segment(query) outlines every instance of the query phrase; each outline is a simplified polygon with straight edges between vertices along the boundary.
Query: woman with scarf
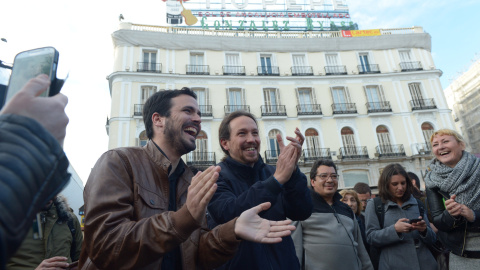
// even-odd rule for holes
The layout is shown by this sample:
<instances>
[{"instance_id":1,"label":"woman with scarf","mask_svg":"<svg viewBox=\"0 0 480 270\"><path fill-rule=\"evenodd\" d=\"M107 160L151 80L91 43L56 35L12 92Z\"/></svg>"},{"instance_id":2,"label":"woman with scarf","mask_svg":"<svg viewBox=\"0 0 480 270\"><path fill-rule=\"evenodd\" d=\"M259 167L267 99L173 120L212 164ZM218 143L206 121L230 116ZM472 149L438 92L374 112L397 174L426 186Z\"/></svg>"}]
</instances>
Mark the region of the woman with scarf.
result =
<instances>
[{"instance_id":1,"label":"woman with scarf","mask_svg":"<svg viewBox=\"0 0 480 270\"><path fill-rule=\"evenodd\" d=\"M430 170L425 179L428 204L433 218L433 222L439 231L439 236L442 241L451 251L450 262L450 270L461 269L480 269L480 159L465 151L465 141L457 132L447 129L441 129L432 134L430 140L434 157L429 166Z\"/></svg>"}]
</instances>

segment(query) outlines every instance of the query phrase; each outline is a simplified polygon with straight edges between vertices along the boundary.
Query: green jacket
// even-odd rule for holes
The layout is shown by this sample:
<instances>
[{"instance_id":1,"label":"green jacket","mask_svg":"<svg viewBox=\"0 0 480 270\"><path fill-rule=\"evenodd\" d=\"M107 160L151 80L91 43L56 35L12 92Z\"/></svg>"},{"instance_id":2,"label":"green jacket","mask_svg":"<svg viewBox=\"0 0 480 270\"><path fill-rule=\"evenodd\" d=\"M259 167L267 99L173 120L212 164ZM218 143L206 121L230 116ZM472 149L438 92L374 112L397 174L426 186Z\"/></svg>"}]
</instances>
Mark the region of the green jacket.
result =
<instances>
[{"instance_id":1,"label":"green jacket","mask_svg":"<svg viewBox=\"0 0 480 270\"><path fill-rule=\"evenodd\" d=\"M68 263L79 260L83 238L80 223L62 196L57 196L54 202L48 210L40 213L45 216L44 223L42 222L43 239L34 239L33 234L33 225L26 237L17 251L7 264L6 270L30 270L34 269L45 259L57 256L63 256L68 258ZM72 259L70 250L73 242L72 233L68 225L68 219L72 219L75 230L75 254Z\"/></svg>"}]
</instances>

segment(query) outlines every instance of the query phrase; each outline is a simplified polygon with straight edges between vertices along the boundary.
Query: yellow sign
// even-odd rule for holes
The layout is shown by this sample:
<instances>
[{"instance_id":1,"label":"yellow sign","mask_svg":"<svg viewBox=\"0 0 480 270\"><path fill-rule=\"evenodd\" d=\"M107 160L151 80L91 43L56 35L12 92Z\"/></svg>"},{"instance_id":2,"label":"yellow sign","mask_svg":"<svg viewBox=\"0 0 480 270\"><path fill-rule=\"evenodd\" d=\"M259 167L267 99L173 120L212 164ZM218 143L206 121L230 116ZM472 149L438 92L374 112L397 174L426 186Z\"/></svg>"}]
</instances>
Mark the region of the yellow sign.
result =
<instances>
[{"instance_id":1,"label":"yellow sign","mask_svg":"<svg viewBox=\"0 0 480 270\"><path fill-rule=\"evenodd\" d=\"M369 30L342 30L342 36L345 37L353 37L370 36L377 36L381 35L380 30L381 29L373 29Z\"/></svg>"}]
</instances>

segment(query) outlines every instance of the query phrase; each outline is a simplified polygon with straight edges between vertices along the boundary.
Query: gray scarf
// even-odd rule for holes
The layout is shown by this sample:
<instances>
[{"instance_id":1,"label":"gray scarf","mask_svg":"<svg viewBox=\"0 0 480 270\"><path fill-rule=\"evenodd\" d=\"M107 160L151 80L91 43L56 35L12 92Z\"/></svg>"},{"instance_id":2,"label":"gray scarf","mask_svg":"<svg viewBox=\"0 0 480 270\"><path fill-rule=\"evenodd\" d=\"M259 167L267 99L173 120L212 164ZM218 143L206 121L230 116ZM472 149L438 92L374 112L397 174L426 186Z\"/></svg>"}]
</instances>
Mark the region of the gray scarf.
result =
<instances>
[{"instance_id":1,"label":"gray scarf","mask_svg":"<svg viewBox=\"0 0 480 270\"><path fill-rule=\"evenodd\" d=\"M474 210L480 210L480 159L473 155L463 150L462 158L453 169L438 161L436 158L432 160L429 166L431 170L425 178L426 188L439 188L440 190L452 195L456 194L456 201L465 205Z\"/></svg>"}]
</instances>

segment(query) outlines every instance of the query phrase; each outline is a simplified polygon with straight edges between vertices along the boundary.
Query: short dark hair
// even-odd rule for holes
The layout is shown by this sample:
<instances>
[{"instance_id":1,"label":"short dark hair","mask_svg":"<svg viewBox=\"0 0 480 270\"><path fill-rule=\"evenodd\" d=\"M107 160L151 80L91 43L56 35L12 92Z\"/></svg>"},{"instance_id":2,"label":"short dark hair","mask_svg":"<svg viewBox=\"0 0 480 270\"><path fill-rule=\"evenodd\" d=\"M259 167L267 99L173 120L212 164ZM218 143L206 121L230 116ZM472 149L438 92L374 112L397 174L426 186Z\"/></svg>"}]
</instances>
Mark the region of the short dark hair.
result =
<instances>
[{"instance_id":1,"label":"short dark hair","mask_svg":"<svg viewBox=\"0 0 480 270\"><path fill-rule=\"evenodd\" d=\"M383 202L387 200L393 201L393 194L390 193L389 186L391 179L393 175L401 175L405 177L406 181L406 189L404 194L402 198L403 202L407 201L410 197L412 193L413 188L412 183L407 173L403 167L397 163L393 163L395 164L390 164L385 167L382 172L379 179L378 184L379 195Z\"/></svg>"},{"instance_id":2,"label":"short dark hair","mask_svg":"<svg viewBox=\"0 0 480 270\"><path fill-rule=\"evenodd\" d=\"M337 169L335 164L332 160L328 159L319 159L313 164L311 169L310 172L310 179L315 179L317 172L318 167L322 166L322 165L330 167L332 167L335 169L335 173L337 173Z\"/></svg>"},{"instance_id":3,"label":"short dark hair","mask_svg":"<svg viewBox=\"0 0 480 270\"><path fill-rule=\"evenodd\" d=\"M171 99L172 99L181 95L188 95L196 99L197 99L197 96L190 88L184 87L180 90L162 90L155 93L145 102L143 110L143 117L145 128L146 134L149 139L153 139L153 131L152 114L157 113L163 117L170 117L170 110L172 106Z\"/></svg>"},{"instance_id":4,"label":"short dark hair","mask_svg":"<svg viewBox=\"0 0 480 270\"><path fill-rule=\"evenodd\" d=\"M370 193L368 194L372 195L372 192L370 186L366 183L361 182L357 182L354 186L353 189L359 194L365 194Z\"/></svg>"},{"instance_id":5,"label":"short dark hair","mask_svg":"<svg viewBox=\"0 0 480 270\"><path fill-rule=\"evenodd\" d=\"M420 189L420 180L419 178L415 173L411 172L407 172L407 174L412 181L412 184Z\"/></svg>"},{"instance_id":6,"label":"short dark hair","mask_svg":"<svg viewBox=\"0 0 480 270\"><path fill-rule=\"evenodd\" d=\"M225 116L220 125L219 130L219 143L222 150L227 156L230 156L228 151L224 149L221 143L221 139L229 140L231 135L231 133L230 122L236 118L243 116L249 117L254 121L258 128L258 124L256 120L254 115L249 112L240 110L241 111L236 111L231 113L226 116Z\"/></svg>"}]
</instances>

